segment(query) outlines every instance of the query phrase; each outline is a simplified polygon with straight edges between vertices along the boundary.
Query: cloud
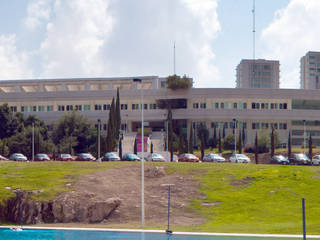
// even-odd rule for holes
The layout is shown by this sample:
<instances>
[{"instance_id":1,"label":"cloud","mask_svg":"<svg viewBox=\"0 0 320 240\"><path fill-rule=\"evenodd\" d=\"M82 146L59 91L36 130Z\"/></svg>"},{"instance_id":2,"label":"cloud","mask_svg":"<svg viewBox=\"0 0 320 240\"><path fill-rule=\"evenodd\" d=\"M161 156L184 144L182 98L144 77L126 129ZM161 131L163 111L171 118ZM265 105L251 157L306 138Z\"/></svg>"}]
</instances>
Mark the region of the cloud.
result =
<instances>
[{"instance_id":1,"label":"cloud","mask_svg":"<svg viewBox=\"0 0 320 240\"><path fill-rule=\"evenodd\" d=\"M176 58L177 74L194 77L197 86L213 86L214 80L219 81L219 72L214 62L215 56L211 44L220 29L217 12L217 0L205 0L201 1L189 0L181 0L177 1L167 0L157 1L139 0L135 1L129 0L118 1L114 0L55 0L52 11L53 16L46 25L46 38L42 41L39 53L43 64L40 73L45 77L104 77L119 76L152 75L166 76L173 73L173 43L176 42Z\"/></svg>"},{"instance_id":2,"label":"cloud","mask_svg":"<svg viewBox=\"0 0 320 240\"><path fill-rule=\"evenodd\" d=\"M28 66L29 54L26 52L18 51L16 47L16 35L0 35L0 73L1 79L21 79L28 78L33 76L32 72Z\"/></svg>"},{"instance_id":3,"label":"cloud","mask_svg":"<svg viewBox=\"0 0 320 240\"><path fill-rule=\"evenodd\" d=\"M42 24L42 23L47 21L50 17L51 4L51 0L33 0L29 2L27 9L27 16L23 21L25 26L30 30L34 30Z\"/></svg>"},{"instance_id":4,"label":"cloud","mask_svg":"<svg viewBox=\"0 0 320 240\"><path fill-rule=\"evenodd\" d=\"M261 38L264 48L263 56L268 59L279 59L281 66L281 87L286 88L300 88L300 58L305 55L309 51L319 51L319 45L320 31L317 27L320 23L319 15L320 7L320 0L310 0L306 1L302 0L291 0L285 8L278 11L269 26L263 30Z\"/></svg>"}]
</instances>

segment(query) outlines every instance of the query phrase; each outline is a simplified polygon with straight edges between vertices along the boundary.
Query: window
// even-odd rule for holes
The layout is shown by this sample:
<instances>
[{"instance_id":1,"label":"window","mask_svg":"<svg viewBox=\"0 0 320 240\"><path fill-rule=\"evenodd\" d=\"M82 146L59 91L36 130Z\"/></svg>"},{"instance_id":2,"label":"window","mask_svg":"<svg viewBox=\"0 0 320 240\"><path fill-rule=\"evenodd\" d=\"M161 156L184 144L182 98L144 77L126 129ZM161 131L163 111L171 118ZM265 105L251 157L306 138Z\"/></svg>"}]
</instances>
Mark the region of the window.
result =
<instances>
[{"instance_id":1,"label":"window","mask_svg":"<svg viewBox=\"0 0 320 240\"><path fill-rule=\"evenodd\" d=\"M219 109L219 103L215 103L215 108L218 109Z\"/></svg>"},{"instance_id":2,"label":"window","mask_svg":"<svg viewBox=\"0 0 320 240\"><path fill-rule=\"evenodd\" d=\"M223 102L221 103L220 104L221 109L225 109L223 108L225 107Z\"/></svg>"},{"instance_id":3,"label":"window","mask_svg":"<svg viewBox=\"0 0 320 240\"><path fill-rule=\"evenodd\" d=\"M286 130L287 128L287 124L285 123L279 123L279 129Z\"/></svg>"},{"instance_id":4,"label":"window","mask_svg":"<svg viewBox=\"0 0 320 240\"><path fill-rule=\"evenodd\" d=\"M206 103L200 103L200 108L205 109L206 109Z\"/></svg>"},{"instance_id":5,"label":"window","mask_svg":"<svg viewBox=\"0 0 320 240\"><path fill-rule=\"evenodd\" d=\"M47 112L53 111L53 105L48 105L47 108Z\"/></svg>"},{"instance_id":6,"label":"window","mask_svg":"<svg viewBox=\"0 0 320 240\"><path fill-rule=\"evenodd\" d=\"M30 109L31 112L36 112L37 111L37 107L35 106L31 106Z\"/></svg>"},{"instance_id":7,"label":"window","mask_svg":"<svg viewBox=\"0 0 320 240\"><path fill-rule=\"evenodd\" d=\"M75 110L78 111L82 111L82 105L75 105Z\"/></svg>"},{"instance_id":8,"label":"window","mask_svg":"<svg viewBox=\"0 0 320 240\"><path fill-rule=\"evenodd\" d=\"M107 124L103 124L103 130L105 130L106 132L107 128Z\"/></svg>"},{"instance_id":9,"label":"window","mask_svg":"<svg viewBox=\"0 0 320 240\"><path fill-rule=\"evenodd\" d=\"M149 109L157 109L157 105L155 104L149 104Z\"/></svg>"},{"instance_id":10,"label":"window","mask_svg":"<svg viewBox=\"0 0 320 240\"><path fill-rule=\"evenodd\" d=\"M38 112L42 112L45 111L45 107L43 106L38 106Z\"/></svg>"},{"instance_id":11,"label":"window","mask_svg":"<svg viewBox=\"0 0 320 240\"><path fill-rule=\"evenodd\" d=\"M265 104L263 103L261 103L261 109L265 109Z\"/></svg>"},{"instance_id":12,"label":"window","mask_svg":"<svg viewBox=\"0 0 320 240\"><path fill-rule=\"evenodd\" d=\"M91 110L91 106L89 105L84 105L84 111L90 111Z\"/></svg>"},{"instance_id":13,"label":"window","mask_svg":"<svg viewBox=\"0 0 320 240\"><path fill-rule=\"evenodd\" d=\"M95 110L102 110L102 105L100 104L95 104Z\"/></svg>"},{"instance_id":14,"label":"window","mask_svg":"<svg viewBox=\"0 0 320 240\"><path fill-rule=\"evenodd\" d=\"M161 88L166 88L167 87L166 82L167 81L161 81Z\"/></svg>"},{"instance_id":15,"label":"window","mask_svg":"<svg viewBox=\"0 0 320 240\"><path fill-rule=\"evenodd\" d=\"M28 112L28 106L21 106L21 112Z\"/></svg>"},{"instance_id":16,"label":"window","mask_svg":"<svg viewBox=\"0 0 320 240\"><path fill-rule=\"evenodd\" d=\"M269 125L268 123L261 123L261 128L264 129L268 129Z\"/></svg>"},{"instance_id":17,"label":"window","mask_svg":"<svg viewBox=\"0 0 320 240\"><path fill-rule=\"evenodd\" d=\"M132 104L132 110L138 110L139 108L139 104Z\"/></svg>"},{"instance_id":18,"label":"window","mask_svg":"<svg viewBox=\"0 0 320 240\"><path fill-rule=\"evenodd\" d=\"M258 123L252 123L252 129L260 129L260 124Z\"/></svg>"},{"instance_id":19,"label":"window","mask_svg":"<svg viewBox=\"0 0 320 240\"><path fill-rule=\"evenodd\" d=\"M278 124L277 123L274 123L270 125L273 126L274 129L278 129Z\"/></svg>"},{"instance_id":20,"label":"window","mask_svg":"<svg viewBox=\"0 0 320 240\"><path fill-rule=\"evenodd\" d=\"M233 103L233 108L236 109L238 108L238 104L237 103Z\"/></svg>"},{"instance_id":21,"label":"window","mask_svg":"<svg viewBox=\"0 0 320 240\"><path fill-rule=\"evenodd\" d=\"M198 109L199 108L199 104L197 103L193 103L193 107L194 109Z\"/></svg>"},{"instance_id":22,"label":"window","mask_svg":"<svg viewBox=\"0 0 320 240\"><path fill-rule=\"evenodd\" d=\"M128 105L126 104L121 104L121 110L127 110L128 109ZM104 110L105 110L105 109L104 108Z\"/></svg>"},{"instance_id":23,"label":"window","mask_svg":"<svg viewBox=\"0 0 320 240\"><path fill-rule=\"evenodd\" d=\"M66 111L73 111L73 105L67 105L66 107Z\"/></svg>"},{"instance_id":24,"label":"window","mask_svg":"<svg viewBox=\"0 0 320 240\"><path fill-rule=\"evenodd\" d=\"M65 111L65 106L63 105L58 105L58 111Z\"/></svg>"},{"instance_id":25,"label":"window","mask_svg":"<svg viewBox=\"0 0 320 240\"><path fill-rule=\"evenodd\" d=\"M243 103L243 109L247 109L247 103Z\"/></svg>"},{"instance_id":26,"label":"window","mask_svg":"<svg viewBox=\"0 0 320 240\"><path fill-rule=\"evenodd\" d=\"M148 108L148 104L144 104L144 110L147 110Z\"/></svg>"},{"instance_id":27,"label":"window","mask_svg":"<svg viewBox=\"0 0 320 240\"><path fill-rule=\"evenodd\" d=\"M104 104L103 106L103 110L106 111L106 110L110 110L110 104Z\"/></svg>"},{"instance_id":28,"label":"window","mask_svg":"<svg viewBox=\"0 0 320 240\"><path fill-rule=\"evenodd\" d=\"M15 106L11 106L10 109L12 112L17 112L17 107Z\"/></svg>"},{"instance_id":29,"label":"window","mask_svg":"<svg viewBox=\"0 0 320 240\"><path fill-rule=\"evenodd\" d=\"M265 103L265 109L268 109L269 108L269 104L267 103Z\"/></svg>"}]
</instances>

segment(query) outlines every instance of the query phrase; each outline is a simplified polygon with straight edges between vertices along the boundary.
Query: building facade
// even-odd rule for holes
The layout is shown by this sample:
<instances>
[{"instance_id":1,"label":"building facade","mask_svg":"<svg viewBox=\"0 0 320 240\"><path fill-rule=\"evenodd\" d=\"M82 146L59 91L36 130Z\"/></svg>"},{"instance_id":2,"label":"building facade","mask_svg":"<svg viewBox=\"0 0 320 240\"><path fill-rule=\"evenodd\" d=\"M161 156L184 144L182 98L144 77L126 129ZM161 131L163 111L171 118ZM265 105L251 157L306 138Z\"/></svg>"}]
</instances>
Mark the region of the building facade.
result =
<instances>
[{"instance_id":1,"label":"building facade","mask_svg":"<svg viewBox=\"0 0 320 240\"><path fill-rule=\"evenodd\" d=\"M300 59L300 87L303 89L320 89L320 52L316 52L310 51L307 54Z\"/></svg>"},{"instance_id":2,"label":"building facade","mask_svg":"<svg viewBox=\"0 0 320 240\"><path fill-rule=\"evenodd\" d=\"M279 89L279 61L267 60L261 59L255 60L243 59L237 67L236 72L236 78L237 88L260 88Z\"/></svg>"},{"instance_id":3,"label":"building facade","mask_svg":"<svg viewBox=\"0 0 320 240\"><path fill-rule=\"evenodd\" d=\"M185 134L190 134L190 128L194 128L199 124L206 124L211 138L216 130L227 135L233 135L235 118L237 122L237 134L240 130L245 132L245 141L247 145L253 144L256 132L260 135L269 136L272 127L276 130L281 144L287 144L289 130L292 135L292 142L294 146L303 146L305 136L313 135L313 145L320 146L320 98L319 91L315 90L289 89L268 89L216 88L207 89L193 88L186 90L171 90L164 87L165 79L154 76L139 77L143 84L134 82L133 78L71 79L0 81L0 104L8 103L13 112L21 112L25 115L33 114L50 125L68 112L77 111L83 114L93 125L97 124L97 120L101 119L103 131L107 129L108 114L112 98L116 96L116 88L120 87L122 130L126 133L132 133L137 131L140 126L141 116L141 96L143 96L143 102L145 126L150 128L153 132L164 132L166 129L167 109L159 109L161 101L171 101L174 124L181 126Z\"/></svg>"}]
</instances>

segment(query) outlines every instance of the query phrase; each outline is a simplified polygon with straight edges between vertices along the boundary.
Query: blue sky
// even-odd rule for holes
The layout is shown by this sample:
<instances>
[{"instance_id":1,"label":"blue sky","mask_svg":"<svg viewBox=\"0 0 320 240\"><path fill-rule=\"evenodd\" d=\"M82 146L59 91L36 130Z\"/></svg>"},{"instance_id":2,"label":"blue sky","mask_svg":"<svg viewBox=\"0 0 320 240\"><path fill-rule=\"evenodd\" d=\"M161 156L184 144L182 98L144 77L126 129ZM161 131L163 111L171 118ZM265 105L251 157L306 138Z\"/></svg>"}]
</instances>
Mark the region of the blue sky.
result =
<instances>
[{"instance_id":1,"label":"blue sky","mask_svg":"<svg viewBox=\"0 0 320 240\"><path fill-rule=\"evenodd\" d=\"M194 78L196 87L235 87L235 68L242 58L252 58L252 0L53 0L2 0L0 4L0 79L53 78L76 77L105 77L155 75L165 77L173 73L173 42L176 42L176 72L181 75L185 74ZM300 88L299 60L309 50L320 51L318 40L320 32L315 26L320 23L318 16L320 9L320 0L256 0L256 57L275 60L280 60L280 87L285 88Z\"/></svg>"}]
</instances>

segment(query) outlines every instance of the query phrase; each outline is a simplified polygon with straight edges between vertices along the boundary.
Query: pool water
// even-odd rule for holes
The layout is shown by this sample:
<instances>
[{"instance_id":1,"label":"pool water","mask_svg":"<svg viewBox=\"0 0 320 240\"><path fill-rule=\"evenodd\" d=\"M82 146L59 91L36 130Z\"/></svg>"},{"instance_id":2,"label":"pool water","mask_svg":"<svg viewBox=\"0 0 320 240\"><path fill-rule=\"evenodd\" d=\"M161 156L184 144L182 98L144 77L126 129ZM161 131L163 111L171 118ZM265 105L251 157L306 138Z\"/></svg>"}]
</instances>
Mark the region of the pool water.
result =
<instances>
[{"instance_id":1,"label":"pool water","mask_svg":"<svg viewBox=\"0 0 320 240\"><path fill-rule=\"evenodd\" d=\"M25 229L22 231L14 231L10 229L0 229L0 240L106 240L110 239L117 240L262 240L277 240L274 238L256 238L252 237L248 238L242 237L222 237L200 236L172 235L163 234L155 233L139 233L117 232L93 231L88 231L80 230L82 231L70 230L33 230ZM281 240L285 240L283 237Z\"/></svg>"}]
</instances>

